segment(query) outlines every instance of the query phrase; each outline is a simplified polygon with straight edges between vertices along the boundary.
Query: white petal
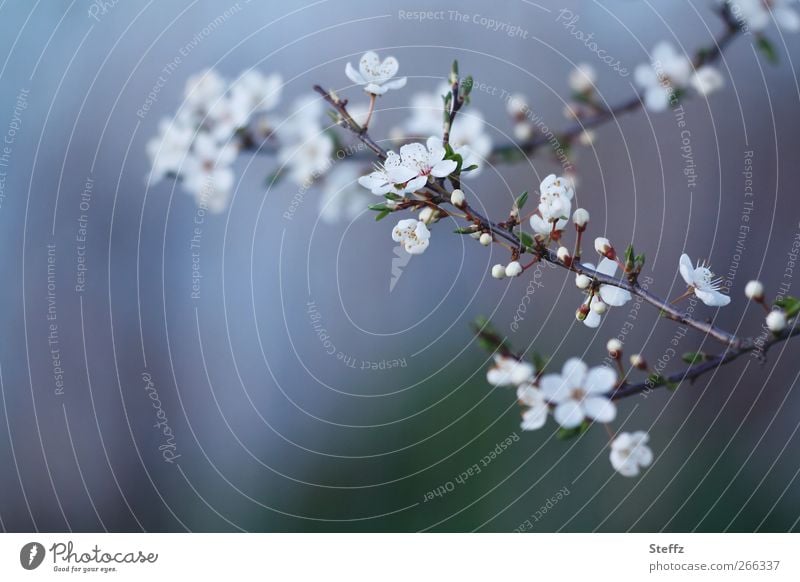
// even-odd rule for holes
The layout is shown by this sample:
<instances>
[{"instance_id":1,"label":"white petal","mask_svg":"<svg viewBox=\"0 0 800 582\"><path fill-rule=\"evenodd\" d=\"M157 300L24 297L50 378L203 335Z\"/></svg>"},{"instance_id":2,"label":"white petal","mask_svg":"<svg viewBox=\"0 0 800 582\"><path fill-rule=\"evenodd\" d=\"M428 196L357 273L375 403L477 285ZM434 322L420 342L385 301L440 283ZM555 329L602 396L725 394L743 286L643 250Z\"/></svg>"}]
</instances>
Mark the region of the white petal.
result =
<instances>
[{"instance_id":1,"label":"white petal","mask_svg":"<svg viewBox=\"0 0 800 582\"><path fill-rule=\"evenodd\" d=\"M558 403L563 401L569 398L571 387L566 385L561 375L557 374L547 374L542 377L539 383L542 394L546 397L548 401Z\"/></svg>"},{"instance_id":2,"label":"white petal","mask_svg":"<svg viewBox=\"0 0 800 582\"><path fill-rule=\"evenodd\" d=\"M616 408L613 402L606 398L600 397L588 397L583 401L582 406L587 416L599 422L612 422L616 416Z\"/></svg>"},{"instance_id":3,"label":"white petal","mask_svg":"<svg viewBox=\"0 0 800 582\"><path fill-rule=\"evenodd\" d=\"M396 79L383 83L383 87L387 89L399 89L405 86L407 81L406 77Z\"/></svg>"},{"instance_id":4,"label":"white petal","mask_svg":"<svg viewBox=\"0 0 800 582\"><path fill-rule=\"evenodd\" d=\"M384 86L377 84L373 83L369 83L364 87L364 91L376 95L381 95L385 94L388 89Z\"/></svg>"},{"instance_id":5,"label":"white petal","mask_svg":"<svg viewBox=\"0 0 800 582\"><path fill-rule=\"evenodd\" d=\"M536 430L542 427L545 423L547 418L548 410L547 406L538 406L530 408L524 412L522 419L521 426L521 430Z\"/></svg>"},{"instance_id":6,"label":"white petal","mask_svg":"<svg viewBox=\"0 0 800 582\"><path fill-rule=\"evenodd\" d=\"M360 85L366 84L366 81L358 71L348 62L346 66L345 72L348 78L354 83Z\"/></svg>"},{"instance_id":7,"label":"white petal","mask_svg":"<svg viewBox=\"0 0 800 582\"><path fill-rule=\"evenodd\" d=\"M367 51L361 58L359 62L359 71L362 77L367 81L373 81L379 78L380 58L374 51Z\"/></svg>"},{"instance_id":8,"label":"white petal","mask_svg":"<svg viewBox=\"0 0 800 582\"><path fill-rule=\"evenodd\" d=\"M442 160L434 165L430 172L432 176L439 177L445 177L455 171L457 167L457 162L452 160Z\"/></svg>"},{"instance_id":9,"label":"white petal","mask_svg":"<svg viewBox=\"0 0 800 582\"><path fill-rule=\"evenodd\" d=\"M405 188L409 192L415 192L425 187L427 183L427 176L419 176L409 181Z\"/></svg>"},{"instance_id":10,"label":"white petal","mask_svg":"<svg viewBox=\"0 0 800 582\"><path fill-rule=\"evenodd\" d=\"M617 268L617 263L614 261L606 257L604 257L598 265L596 269L598 272L608 276L614 276L616 272Z\"/></svg>"},{"instance_id":11,"label":"white petal","mask_svg":"<svg viewBox=\"0 0 800 582\"><path fill-rule=\"evenodd\" d=\"M571 358L566 361L562 369L562 374L566 386L570 388L583 387L587 372L587 365L579 358Z\"/></svg>"},{"instance_id":12,"label":"white petal","mask_svg":"<svg viewBox=\"0 0 800 582\"><path fill-rule=\"evenodd\" d=\"M695 295L705 304L709 306L716 307L727 306L730 302L730 296L723 294L718 291L714 291L695 289Z\"/></svg>"},{"instance_id":13,"label":"white petal","mask_svg":"<svg viewBox=\"0 0 800 582\"><path fill-rule=\"evenodd\" d=\"M601 285L599 291L600 296L604 302L611 306L622 306L632 299L631 294L626 290L610 285Z\"/></svg>"},{"instance_id":14,"label":"white petal","mask_svg":"<svg viewBox=\"0 0 800 582\"><path fill-rule=\"evenodd\" d=\"M694 280L693 276L694 270L691 260L688 255L684 253L681 256L679 262L679 269L680 273L687 285L694 285Z\"/></svg>"},{"instance_id":15,"label":"white petal","mask_svg":"<svg viewBox=\"0 0 800 582\"><path fill-rule=\"evenodd\" d=\"M592 310L590 311L582 322L588 327L593 328L597 328L600 324L602 320L602 316Z\"/></svg>"},{"instance_id":16,"label":"white petal","mask_svg":"<svg viewBox=\"0 0 800 582\"><path fill-rule=\"evenodd\" d=\"M584 388L587 393L602 394L609 392L616 385L617 375L614 370L606 366L602 365L590 369L586 377L584 384Z\"/></svg>"},{"instance_id":17,"label":"white petal","mask_svg":"<svg viewBox=\"0 0 800 582\"><path fill-rule=\"evenodd\" d=\"M580 405L573 400L568 400L556 406L554 413L555 420L564 428L574 428L580 425L584 419L584 413Z\"/></svg>"}]
</instances>

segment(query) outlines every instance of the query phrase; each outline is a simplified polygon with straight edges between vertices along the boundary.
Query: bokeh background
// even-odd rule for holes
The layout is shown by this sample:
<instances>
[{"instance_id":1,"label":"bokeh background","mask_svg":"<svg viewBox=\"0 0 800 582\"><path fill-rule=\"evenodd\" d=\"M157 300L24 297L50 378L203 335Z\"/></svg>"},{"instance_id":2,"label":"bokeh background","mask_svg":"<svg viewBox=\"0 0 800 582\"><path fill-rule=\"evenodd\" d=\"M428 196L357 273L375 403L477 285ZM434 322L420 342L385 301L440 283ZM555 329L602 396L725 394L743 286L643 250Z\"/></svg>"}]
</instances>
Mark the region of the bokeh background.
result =
<instances>
[{"instance_id":1,"label":"bokeh background","mask_svg":"<svg viewBox=\"0 0 800 582\"><path fill-rule=\"evenodd\" d=\"M239 156L235 196L227 212L207 217L202 232L202 297L193 300L190 241L197 206L173 181L148 188L146 143L181 104L186 78L210 66L230 78L249 68L281 73L286 83L278 113L316 84L345 88L344 64L369 49L396 56L409 85L380 99L373 133L381 140L408 115L408 99L417 91L434 91L455 58L476 82L527 95L534 110L553 128L566 127L567 73L580 61L595 65L601 97L612 104L634 96L633 82L609 69L555 19L563 7L580 16L578 26L631 71L662 38L692 54L723 30L712 2L627 0L604 2L376 2L119 2L63 2L11 2L0 5L0 133L7 137L17 110L0 201L3 342L0 346L0 525L6 531L513 531L529 520L532 531L797 531L800 518L798 344L782 344L764 364L748 357L692 384L622 401L614 428L650 431L656 462L641 478L628 480L612 472L602 426L573 441L558 441L552 421L540 432L522 433L513 391L486 385L487 355L476 345L468 324L478 315L488 315L516 346L552 356L555 368L573 354L600 363L606 342L630 322L625 348L658 361L677 330L649 307L612 309L598 330L588 330L573 319L580 297L570 276L552 268L500 283L487 276L492 264L509 260L499 247L490 251L438 224L427 252L411 260L390 293L393 248L389 219L377 224L369 211L348 224L321 223L314 189L305 194L291 221L283 217L298 189L288 181L266 188L277 162L268 155ZM591 232L646 253L653 290L664 297L681 293L677 257L707 258L731 286L732 304L718 313L699 305L697 313L743 335L759 334L764 314L744 300L742 288L757 275L772 293L782 284L799 293L791 251L800 230L798 196L798 36L768 27L779 61L770 65L746 35L733 42L720 62L727 88L705 99L685 101L698 187L687 189L680 130L673 114L626 113L598 130L594 146L574 149L579 203L592 213ZM560 165L544 152L529 161L487 168L465 187L493 216L501 216L519 191L532 190ZM424 9L477 14L522 27L527 39L452 19L420 23L399 18L398 11ZM227 10L229 16L182 59L144 119L136 115L165 65L203 29ZM512 129L501 98L476 90L471 104L485 115L494 143L507 142ZM478 474L427 502L426 493L453 481L510 436L513 443ZM174 434L175 458L165 461L148 378ZM86 287L76 292L78 217L87 213ZM313 301L340 359L327 353L309 318L308 301ZM745 224L745 156L753 151L753 208ZM680 341L679 352L718 347L691 331ZM56 324L63 391L55 389L52 324ZM517 330L509 327L526 293L533 294ZM80 209L88 178L92 180L90 208ZM383 369L362 363L394 360L404 365ZM352 87L344 92L354 103L365 98Z\"/></svg>"}]
</instances>

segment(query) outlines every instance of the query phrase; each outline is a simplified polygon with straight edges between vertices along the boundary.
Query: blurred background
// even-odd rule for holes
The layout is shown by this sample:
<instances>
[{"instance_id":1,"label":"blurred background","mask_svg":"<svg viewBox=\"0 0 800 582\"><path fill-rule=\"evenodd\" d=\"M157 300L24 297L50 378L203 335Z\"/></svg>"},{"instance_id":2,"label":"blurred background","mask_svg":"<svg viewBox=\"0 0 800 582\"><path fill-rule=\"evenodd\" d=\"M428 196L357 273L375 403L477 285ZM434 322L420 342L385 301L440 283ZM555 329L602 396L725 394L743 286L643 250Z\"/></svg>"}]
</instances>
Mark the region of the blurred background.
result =
<instances>
[{"instance_id":1,"label":"blurred background","mask_svg":"<svg viewBox=\"0 0 800 582\"><path fill-rule=\"evenodd\" d=\"M653 363L664 357L678 329L646 304L612 309L596 331L577 323L573 315L582 298L566 272L542 267L512 281L489 278L491 265L508 261L507 253L452 234L447 220L432 227L431 247L393 272L392 216L377 224L371 211L334 224L320 220L319 189L300 190L289 179L269 184L278 164L274 156L242 152L236 160L233 198L223 213L203 213L198 235L198 206L174 179L148 185L147 144L181 106L186 79L210 67L229 80L250 68L283 76L282 98L271 114L280 117L316 83L338 89L356 105L367 98L343 73L366 49L397 57L409 84L380 98L371 133L382 141L408 118L411 95L435 91L455 58L476 83L470 107L481 112L494 145L514 139L503 94L521 92L548 127L564 129L569 73L578 62L595 66L599 96L611 105L634 97L633 76L616 73L589 48L586 34L631 72L661 39L692 55L725 29L711 1L507 2L342 2L14 2L0 7L0 131L4 136L0 198L3 342L0 351L0 524L5 531L744 531L797 531L800 518L798 344L780 344L763 364L749 356L691 384L621 401L614 429L648 430L656 462L637 480L616 475L609 463L606 432L598 425L576 440L558 441L552 419L541 431L523 433L513 390L486 384L487 355L476 343L468 324L483 314L520 349L547 354L556 370L572 355L600 364L607 340L624 332L626 354L640 351ZM798 84L794 66L800 39L772 25L765 30L779 61L770 64L748 35L735 39L718 64L727 86L707 98L685 100L685 128L672 111L627 113L597 129L594 145L573 147L578 203L591 212L590 237L606 235L621 249L629 242L645 254L652 292L672 298L685 290L676 269L681 252L707 259L730 287L733 303L718 312L699 304L695 314L745 336L760 334L764 313L743 298L746 281L760 277L770 293L800 293L794 276L800 216L798 201ZM464 184L467 195L492 216L503 217L515 197L562 167L544 150L530 160L490 166ZM666 371L680 370L679 353L718 347L691 330L680 339ZM696 186L687 183L682 130L689 129ZM444 10L440 20L418 21L400 11ZM571 29L558 20L563 8L580 17ZM482 471L456 481L476 463ZM484 461L507 438L503 453ZM488 19L509 25L494 31ZM190 242L199 235L199 258Z\"/></svg>"}]
</instances>

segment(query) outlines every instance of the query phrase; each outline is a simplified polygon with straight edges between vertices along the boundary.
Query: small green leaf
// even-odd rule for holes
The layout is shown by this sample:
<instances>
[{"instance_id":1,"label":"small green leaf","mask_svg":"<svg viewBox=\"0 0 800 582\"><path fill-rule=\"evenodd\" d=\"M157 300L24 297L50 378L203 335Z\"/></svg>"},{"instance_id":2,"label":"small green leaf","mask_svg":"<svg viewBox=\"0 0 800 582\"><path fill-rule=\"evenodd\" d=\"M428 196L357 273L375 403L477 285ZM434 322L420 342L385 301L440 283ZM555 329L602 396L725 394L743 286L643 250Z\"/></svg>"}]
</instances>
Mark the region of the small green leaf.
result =
<instances>
[{"instance_id":1,"label":"small green leaf","mask_svg":"<svg viewBox=\"0 0 800 582\"><path fill-rule=\"evenodd\" d=\"M460 172L465 172L474 170L478 168L478 166L477 164L473 164L469 166L470 167L460 169Z\"/></svg>"},{"instance_id":2,"label":"small green leaf","mask_svg":"<svg viewBox=\"0 0 800 582\"><path fill-rule=\"evenodd\" d=\"M692 365L700 363L707 359L707 355L702 352L687 352L682 355L682 360L687 363Z\"/></svg>"},{"instance_id":3,"label":"small green leaf","mask_svg":"<svg viewBox=\"0 0 800 582\"><path fill-rule=\"evenodd\" d=\"M634 249L632 245L628 245L624 255L626 264L627 263L632 263L633 261L634 253Z\"/></svg>"},{"instance_id":4,"label":"small green leaf","mask_svg":"<svg viewBox=\"0 0 800 582\"><path fill-rule=\"evenodd\" d=\"M757 42L757 47L768 61L772 64L777 64L779 61L776 50L770 41L763 35L758 37Z\"/></svg>"},{"instance_id":5,"label":"small green leaf","mask_svg":"<svg viewBox=\"0 0 800 582\"><path fill-rule=\"evenodd\" d=\"M527 233L523 231L519 231L519 236L520 240L525 247L532 247L534 244L533 238Z\"/></svg>"},{"instance_id":6,"label":"small green leaf","mask_svg":"<svg viewBox=\"0 0 800 582\"><path fill-rule=\"evenodd\" d=\"M460 89L461 94L465 99L469 97L474 85L474 81L472 76L468 76L461 82Z\"/></svg>"},{"instance_id":7,"label":"small green leaf","mask_svg":"<svg viewBox=\"0 0 800 582\"><path fill-rule=\"evenodd\" d=\"M558 439L565 440L573 438L581 435L587 431L590 425L590 421L584 420L581 425L577 427L569 429L565 428L561 428L557 431L556 435Z\"/></svg>"},{"instance_id":8,"label":"small green leaf","mask_svg":"<svg viewBox=\"0 0 800 582\"><path fill-rule=\"evenodd\" d=\"M384 198L394 201L401 200L403 199L403 197L394 193L389 192L391 193L388 193L384 194Z\"/></svg>"},{"instance_id":9,"label":"small green leaf","mask_svg":"<svg viewBox=\"0 0 800 582\"><path fill-rule=\"evenodd\" d=\"M372 204L367 207L371 210L381 212L384 211L390 211L391 209L383 203L378 203L380 204Z\"/></svg>"},{"instance_id":10,"label":"small green leaf","mask_svg":"<svg viewBox=\"0 0 800 582\"><path fill-rule=\"evenodd\" d=\"M456 234L470 234L474 232L476 232L475 231L474 227L470 226L468 227L460 227L453 231Z\"/></svg>"},{"instance_id":11,"label":"small green leaf","mask_svg":"<svg viewBox=\"0 0 800 582\"><path fill-rule=\"evenodd\" d=\"M376 221L379 221L386 217L392 211L386 210L384 210L377 214L375 218Z\"/></svg>"},{"instance_id":12,"label":"small green leaf","mask_svg":"<svg viewBox=\"0 0 800 582\"><path fill-rule=\"evenodd\" d=\"M521 210L524 206L527 201L528 197L528 191L524 191L520 196L518 196L515 202L515 207L519 210Z\"/></svg>"},{"instance_id":13,"label":"small green leaf","mask_svg":"<svg viewBox=\"0 0 800 582\"><path fill-rule=\"evenodd\" d=\"M775 301L774 305L778 307L784 311L788 320L800 313L800 300L791 296L787 296L783 298Z\"/></svg>"},{"instance_id":14,"label":"small green leaf","mask_svg":"<svg viewBox=\"0 0 800 582\"><path fill-rule=\"evenodd\" d=\"M541 374L547 366L547 361L542 355L535 351L531 354L531 358L534 364L535 369L537 374Z\"/></svg>"}]
</instances>

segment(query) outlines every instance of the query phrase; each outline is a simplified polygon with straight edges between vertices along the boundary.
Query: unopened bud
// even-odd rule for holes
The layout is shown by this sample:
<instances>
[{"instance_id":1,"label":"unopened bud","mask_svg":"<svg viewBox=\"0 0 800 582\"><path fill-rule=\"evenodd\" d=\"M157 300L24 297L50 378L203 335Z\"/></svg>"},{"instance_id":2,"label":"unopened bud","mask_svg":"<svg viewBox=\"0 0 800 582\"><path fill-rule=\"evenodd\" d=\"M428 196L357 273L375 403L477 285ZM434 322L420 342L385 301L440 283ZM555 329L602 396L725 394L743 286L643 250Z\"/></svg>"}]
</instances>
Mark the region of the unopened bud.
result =
<instances>
[{"instance_id":1,"label":"unopened bud","mask_svg":"<svg viewBox=\"0 0 800 582\"><path fill-rule=\"evenodd\" d=\"M601 301L595 297L591 304L591 310L600 315L604 314L607 310L607 304Z\"/></svg>"},{"instance_id":2,"label":"unopened bud","mask_svg":"<svg viewBox=\"0 0 800 582\"><path fill-rule=\"evenodd\" d=\"M497 264L492 267L491 273L493 278L497 279L501 279L505 278L506 274L506 267L501 264Z\"/></svg>"},{"instance_id":3,"label":"unopened bud","mask_svg":"<svg viewBox=\"0 0 800 582\"><path fill-rule=\"evenodd\" d=\"M582 290L588 289L592 282L591 278L583 274L578 274L575 281L577 287Z\"/></svg>"},{"instance_id":4,"label":"unopened bud","mask_svg":"<svg viewBox=\"0 0 800 582\"><path fill-rule=\"evenodd\" d=\"M584 231L589 221L590 217L589 212L582 208L577 208L573 214L573 222L579 231Z\"/></svg>"},{"instance_id":5,"label":"unopened bud","mask_svg":"<svg viewBox=\"0 0 800 582\"><path fill-rule=\"evenodd\" d=\"M745 289L745 294L748 299L760 302L764 300L764 288L763 284L759 281L755 280L751 280L746 284Z\"/></svg>"},{"instance_id":6,"label":"unopened bud","mask_svg":"<svg viewBox=\"0 0 800 582\"><path fill-rule=\"evenodd\" d=\"M419 220L427 224L431 224L435 222L439 219L439 211L429 206L427 206L421 210L419 216Z\"/></svg>"},{"instance_id":7,"label":"unopened bud","mask_svg":"<svg viewBox=\"0 0 800 582\"><path fill-rule=\"evenodd\" d=\"M453 205L460 207L464 204L465 200L465 195L461 189L455 189L451 194L450 200Z\"/></svg>"},{"instance_id":8,"label":"unopened bud","mask_svg":"<svg viewBox=\"0 0 800 582\"><path fill-rule=\"evenodd\" d=\"M787 324L786 316L784 312L779 310L772 310L766 317L766 325L770 331L776 334L784 330Z\"/></svg>"},{"instance_id":9,"label":"unopened bud","mask_svg":"<svg viewBox=\"0 0 800 582\"><path fill-rule=\"evenodd\" d=\"M647 364L645 358L640 354L633 354L630 358L630 362L633 367L642 370L647 370Z\"/></svg>"},{"instance_id":10,"label":"unopened bud","mask_svg":"<svg viewBox=\"0 0 800 582\"><path fill-rule=\"evenodd\" d=\"M607 342L607 350L610 356L615 359L619 359L622 355L623 345L621 341L615 338L613 338Z\"/></svg>"},{"instance_id":11,"label":"unopened bud","mask_svg":"<svg viewBox=\"0 0 800 582\"><path fill-rule=\"evenodd\" d=\"M590 311L590 307L584 303L576 311L576 318L580 321L584 321L588 315Z\"/></svg>"},{"instance_id":12,"label":"unopened bud","mask_svg":"<svg viewBox=\"0 0 800 582\"><path fill-rule=\"evenodd\" d=\"M488 233L482 233L479 238L479 241L481 245L486 246L490 245L492 242L492 235Z\"/></svg>"},{"instance_id":13,"label":"unopened bud","mask_svg":"<svg viewBox=\"0 0 800 582\"><path fill-rule=\"evenodd\" d=\"M507 277L515 277L520 275L523 270L521 264L517 261L512 261L507 265L505 269L505 273Z\"/></svg>"},{"instance_id":14,"label":"unopened bud","mask_svg":"<svg viewBox=\"0 0 800 582\"><path fill-rule=\"evenodd\" d=\"M566 247L560 246L557 251L557 258L563 263L567 266L570 266L572 262L572 258L569 251Z\"/></svg>"},{"instance_id":15,"label":"unopened bud","mask_svg":"<svg viewBox=\"0 0 800 582\"><path fill-rule=\"evenodd\" d=\"M595 249L600 255L612 260L616 259L616 254L615 250L608 239L603 237L596 238L594 243Z\"/></svg>"}]
</instances>

